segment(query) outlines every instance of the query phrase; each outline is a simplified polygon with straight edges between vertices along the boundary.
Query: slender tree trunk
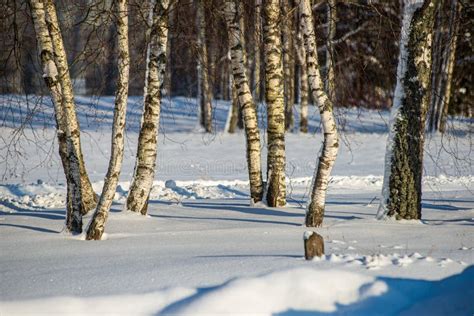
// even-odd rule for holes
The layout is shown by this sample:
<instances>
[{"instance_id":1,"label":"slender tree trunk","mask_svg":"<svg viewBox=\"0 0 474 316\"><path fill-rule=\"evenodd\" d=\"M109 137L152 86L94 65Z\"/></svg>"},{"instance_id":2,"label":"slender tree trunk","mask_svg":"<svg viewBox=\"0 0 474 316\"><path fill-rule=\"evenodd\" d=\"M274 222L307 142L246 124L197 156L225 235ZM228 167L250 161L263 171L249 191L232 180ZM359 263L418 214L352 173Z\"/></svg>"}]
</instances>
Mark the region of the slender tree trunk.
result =
<instances>
[{"instance_id":1,"label":"slender tree trunk","mask_svg":"<svg viewBox=\"0 0 474 316\"><path fill-rule=\"evenodd\" d=\"M204 11L204 2L201 0L197 0L197 14L198 36L199 57L198 66L198 76L200 79L198 82L200 95L198 97L200 102L201 116L201 123L207 133L212 132L212 94L210 86L209 69L209 59L206 40L206 23Z\"/></svg>"},{"instance_id":2,"label":"slender tree trunk","mask_svg":"<svg viewBox=\"0 0 474 316\"><path fill-rule=\"evenodd\" d=\"M137 152L137 157L134 175L127 200L126 209L130 211L137 212L146 215L149 195L153 182L155 171L157 148L157 137L159 126L161 99L161 90L163 86L167 60L166 51L168 32L168 12L169 0L158 0L152 7L153 22L150 37L150 41L147 52L148 56L147 73L144 100L144 108L142 116L142 123L139 136Z\"/></svg>"},{"instance_id":3,"label":"slender tree trunk","mask_svg":"<svg viewBox=\"0 0 474 316\"><path fill-rule=\"evenodd\" d=\"M293 29L294 15L290 7L290 0L282 0L282 29L283 51L284 87L285 117L285 130L290 130L294 125L293 111L294 99L294 71L295 65L293 55L293 38L292 33Z\"/></svg>"},{"instance_id":4,"label":"slender tree trunk","mask_svg":"<svg viewBox=\"0 0 474 316\"><path fill-rule=\"evenodd\" d=\"M66 54L60 30L55 7L52 0L44 0L46 15L46 20L51 38L56 59L56 63L58 68L59 80L61 84L62 100L64 115L70 135L70 139L72 147L75 153L71 157L72 160L77 160L77 165L69 161L69 168L79 172L80 200L83 215L96 207L97 203L97 197L93 189L86 170L81 147L80 134L80 127L76 115L72 84L70 77Z\"/></svg>"},{"instance_id":5,"label":"slender tree trunk","mask_svg":"<svg viewBox=\"0 0 474 316\"><path fill-rule=\"evenodd\" d=\"M66 131L67 126L64 116L64 111L62 103L62 98L61 85L58 76L58 70L56 66L51 38L48 30L43 2L42 0L32 0L30 3L31 10L36 36L44 80L50 92L51 97L55 112L55 117L59 149L59 153L65 174L67 177L68 167L67 156L68 158Z\"/></svg>"},{"instance_id":6,"label":"slender tree trunk","mask_svg":"<svg viewBox=\"0 0 474 316\"><path fill-rule=\"evenodd\" d=\"M425 122L430 95L431 50L435 5L436 0L405 0L400 46L400 54L397 72L397 83L391 117L390 130L385 159L385 170L381 201L378 212L378 218L393 217L397 219L421 219L421 185L423 165L423 153Z\"/></svg>"},{"instance_id":7,"label":"slender tree trunk","mask_svg":"<svg viewBox=\"0 0 474 316\"><path fill-rule=\"evenodd\" d=\"M171 98L172 94L172 73L173 75L172 66L173 63L171 59L172 57L171 50L173 41L172 36L168 30L168 36L167 51L166 55L168 60L167 64L166 75L165 73L164 93L167 98ZM169 7L168 11L169 19L169 30L173 28L175 23L176 15L176 8L177 2L171 1Z\"/></svg>"},{"instance_id":8,"label":"slender tree trunk","mask_svg":"<svg viewBox=\"0 0 474 316\"><path fill-rule=\"evenodd\" d=\"M299 66L299 92L300 114L300 132L305 133L309 132L308 131L308 78L306 60L306 56L303 38L303 33L301 20L299 17L298 20L297 43L296 52L297 58Z\"/></svg>"},{"instance_id":9,"label":"slender tree trunk","mask_svg":"<svg viewBox=\"0 0 474 316\"><path fill-rule=\"evenodd\" d=\"M273 207L285 206L286 202L285 163L285 117L284 94L284 83L282 57L282 47L279 23L281 17L280 12L279 0L266 0L264 4L264 25L263 29L264 33L265 78L265 91L267 107L267 133L268 137L267 176L267 189L266 194L268 206Z\"/></svg>"},{"instance_id":10,"label":"slender tree trunk","mask_svg":"<svg viewBox=\"0 0 474 316\"><path fill-rule=\"evenodd\" d=\"M49 88L55 110L55 116L58 133L59 152L67 181L67 200L66 229L73 233L82 233L82 217L90 208L95 206L96 197L93 191L84 166L80 145L79 130L73 100L72 89L67 62L54 5L51 1L39 1L31 0L30 5L39 48L44 80Z\"/></svg>"},{"instance_id":11,"label":"slender tree trunk","mask_svg":"<svg viewBox=\"0 0 474 316\"><path fill-rule=\"evenodd\" d=\"M124 138L129 80L129 70L130 62L128 42L128 0L116 0L115 5L116 15L118 58L118 76L112 133L111 155L109 165L102 192L98 205L87 232L87 240L100 240L102 236L110 208L112 204L120 174L123 159L124 145Z\"/></svg>"},{"instance_id":12,"label":"slender tree trunk","mask_svg":"<svg viewBox=\"0 0 474 316\"><path fill-rule=\"evenodd\" d=\"M336 23L337 17L336 4L336 0L328 0L327 17L327 22L328 26L326 50L326 66L327 76L325 84L325 89L328 96L333 103L334 101L335 76L334 67L334 57L335 59L334 51L334 47L333 42L335 37L336 31Z\"/></svg>"},{"instance_id":13,"label":"slender tree trunk","mask_svg":"<svg viewBox=\"0 0 474 316\"><path fill-rule=\"evenodd\" d=\"M260 79L261 57L260 47L262 40L262 29L261 12L262 0L255 0L255 19L254 24L255 22L254 43L254 52L253 50L254 57L253 74L252 85L253 97L257 105L261 100L261 92L260 85L261 77Z\"/></svg>"},{"instance_id":14,"label":"slender tree trunk","mask_svg":"<svg viewBox=\"0 0 474 316\"><path fill-rule=\"evenodd\" d=\"M245 37L241 36L242 31L238 22L239 17L244 13L240 4L237 11L235 0L226 0L225 5L225 11L231 55L234 82L237 93L242 109L246 136L247 152L247 160L249 176L251 197L251 205L262 200L263 192L263 186L261 166L260 139L260 134L258 126L258 121L255 103L250 90L249 83L245 66L245 54L243 41Z\"/></svg>"},{"instance_id":15,"label":"slender tree trunk","mask_svg":"<svg viewBox=\"0 0 474 316\"><path fill-rule=\"evenodd\" d=\"M230 133L235 133L238 124L239 116L239 103L238 99L237 90L235 86L234 80L232 78L231 83L231 88L232 86L231 95L231 114L228 131Z\"/></svg>"},{"instance_id":16,"label":"slender tree trunk","mask_svg":"<svg viewBox=\"0 0 474 316\"><path fill-rule=\"evenodd\" d=\"M237 101L238 116L237 125L239 129L244 129L244 121L243 108L240 102L238 95L237 87L235 85L236 103ZM243 52L247 52L247 50L245 38L243 31L241 31L239 37L240 35L240 40L242 44L242 48ZM245 26L244 17L243 15L239 15L239 19L238 21L240 30L245 30ZM244 54L243 57L244 66L246 70L248 75L249 64L247 56L247 54Z\"/></svg>"},{"instance_id":17,"label":"slender tree trunk","mask_svg":"<svg viewBox=\"0 0 474 316\"><path fill-rule=\"evenodd\" d=\"M443 104L439 124L439 131L443 134L446 130L446 126L448 114L449 105L451 97L451 87L453 75L453 71L455 62L457 42L457 35L459 30L460 18L462 6L458 4L458 0L451 0L451 7L449 21L449 29L448 40L447 53L445 58L447 63L445 76L446 78L443 96L444 96L442 104Z\"/></svg>"},{"instance_id":18,"label":"slender tree trunk","mask_svg":"<svg viewBox=\"0 0 474 316\"><path fill-rule=\"evenodd\" d=\"M309 0L301 0L299 5L300 15L303 31L303 39L305 44L306 54L306 61L308 69L308 77L311 93L319 108L324 134L324 140L321 155L313 178L312 189L306 217L306 226L311 227L318 227L322 225L324 214L326 193L330 174L338 153L338 137L337 128L333 113L333 104L324 90L324 85L321 77L318 60L315 34L312 14L311 5Z\"/></svg>"},{"instance_id":19,"label":"slender tree trunk","mask_svg":"<svg viewBox=\"0 0 474 316\"><path fill-rule=\"evenodd\" d=\"M428 119L428 129L430 132L434 132L438 130L438 125L440 114L442 87L442 80L441 80L443 69L443 55L444 51L443 46L443 40L446 32L444 18L445 13L443 11L442 4L445 0L441 0L437 2L436 10L435 29L433 41L432 54L432 61L431 90L432 88L431 95L434 96L430 99L430 103Z\"/></svg>"}]
</instances>

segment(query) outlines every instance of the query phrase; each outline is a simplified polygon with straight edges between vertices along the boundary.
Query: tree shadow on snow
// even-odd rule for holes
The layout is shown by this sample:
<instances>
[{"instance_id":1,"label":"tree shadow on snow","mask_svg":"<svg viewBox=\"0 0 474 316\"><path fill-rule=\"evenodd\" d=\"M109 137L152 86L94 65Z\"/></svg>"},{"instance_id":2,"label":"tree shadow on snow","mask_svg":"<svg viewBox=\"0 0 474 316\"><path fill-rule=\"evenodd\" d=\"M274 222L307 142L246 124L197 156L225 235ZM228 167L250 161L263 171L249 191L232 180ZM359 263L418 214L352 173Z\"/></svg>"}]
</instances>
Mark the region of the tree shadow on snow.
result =
<instances>
[{"instance_id":1,"label":"tree shadow on snow","mask_svg":"<svg viewBox=\"0 0 474 316\"><path fill-rule=\"evenodd\" d=\"M303 259L304 257L305 256L299 255L291 255L281 254L265 255L247 254L243 254L241 255L215 255L197 256L194 258L299 258Z\"/></svg>"},{"instance_id":2,"label":"tree shadow on snow","mask_svg":"<svg viewBox=\"0 0 474 316\"><path fill-rule=\"evenodd\" d=\"M53 233L57 234L61 232L49 229L38 227L22 225L12 224L8 224L0 223L0 226L13 227L17 228L31 230L46 233Z\"/></svg>"},{"instance_id":3,"label":"tree shadow on snow","mask_svg":"<svg viewBox=\"0 0 474 316\"><path fill-rule=\"evenodd\" d=\"M264 208L259 208L250 206L243 204L227 204L207 202L202 203L186 202L182 202L183 206L194 208L207 209L220 210L233 211L248 214L270 216L278 216L297 217L301 217L305 215L302 213L293 213L281 210L276 210Z\"/></svg>"},{"instance_id":4,"label":"tree shadow on snow","mask_svg":"<svg viewBox=\"0 0 474 316\"><path fill-rule=\"evenodd\" d=\"M429 209L445 211L456 211L469 210L473 208L471 207L460 207L451 205L443 204L434 204L423 202L422 203L422 208Z\"/></svg>"},{"instance_id":5,"label":"tree shadow on snow","mask_svg":"<svg viewBox=\"0 0 474 316\"><path fill-rule=\"evenodd\" d=\"M266 220L256 219L235 218L231 218L221 217L223 218L215 217L202 217L182 216L160 215L149 214L149 216L159 218L177 219L192 220L211 220L224 221L247 222L255 223L272 224L282 225L297 226L301 226L301 224L294 223L290 222L286 222Z\"/></svg>"},{"instance_id":6,"label":"tree shadow on snow","mask_svg":"<svg viewBox=\"0 0 474 316\"><path fill-rule=\"evenodd\" d=\"M12 213L1 211L0 212L1 215L8 216L19 216L32 217L44 219L55 220L64 220L65 216L64 211L53 211L49 210L45 211L34 211L21 209L16 212Z\"/></svg>"}]
</instances>

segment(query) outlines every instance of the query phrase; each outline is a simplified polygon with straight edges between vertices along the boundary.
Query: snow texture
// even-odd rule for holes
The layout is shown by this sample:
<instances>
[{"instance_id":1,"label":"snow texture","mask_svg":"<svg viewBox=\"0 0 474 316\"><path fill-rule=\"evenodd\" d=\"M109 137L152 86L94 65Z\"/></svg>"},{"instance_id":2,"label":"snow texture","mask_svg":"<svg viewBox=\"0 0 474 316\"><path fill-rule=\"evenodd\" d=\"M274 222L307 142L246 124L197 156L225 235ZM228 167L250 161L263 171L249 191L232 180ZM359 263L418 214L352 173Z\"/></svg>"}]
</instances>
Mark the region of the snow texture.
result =
<instances>
[{"instance_id":1,"label":"snow texture","mask_svg":"<svg viewBox=\"0 0 474 316\"><path fill-rule=\"evenodd\" d=\"M55 143L56 139L52 107L48 100L29 96L0 96L1 141L0 152L0 171L3 177L0 187L0 314L133 314L152 315L179 312L191 314L208 314L216 311L265 315L276 314L285 315L310 313L409 315L432 314L472 314L474 247L474 201L472 193L474 178L472 167L469 122L460 118L452 118L450 132L442 138L438 134L427 139L426 146L422 221L376 221L375 216L382 182L387 113L344 108L339 114L346 122L340 151L329 186L324 225L317 231L325 240L325 256L306 262L301 237L308 228L303 227L305 208L318 148L314 144L321 140L317 110L311 107L309 135L286 134L288 205L284 208L268 208L261 204L250 206L243 133L206 135L195 130L197 110L193 100L178 98L164 101L157 173L153 183L147 217L122 212L132 173L141 114L140 98L129 98L124 167L106 227L106 239L91 243L78 236L62 233L65 210L65 182ZM109 154L103 144L109 144L114 98L91 99L83 97L77 99L83 149L87 168L95 191L101 192ZM215 101L216 129L222 132L230 103ZM22 131L23 138L17 140L15 130L21 126L30 126ZM34 120L24 125L26 116Z\"/></svg>"}]
</instances>

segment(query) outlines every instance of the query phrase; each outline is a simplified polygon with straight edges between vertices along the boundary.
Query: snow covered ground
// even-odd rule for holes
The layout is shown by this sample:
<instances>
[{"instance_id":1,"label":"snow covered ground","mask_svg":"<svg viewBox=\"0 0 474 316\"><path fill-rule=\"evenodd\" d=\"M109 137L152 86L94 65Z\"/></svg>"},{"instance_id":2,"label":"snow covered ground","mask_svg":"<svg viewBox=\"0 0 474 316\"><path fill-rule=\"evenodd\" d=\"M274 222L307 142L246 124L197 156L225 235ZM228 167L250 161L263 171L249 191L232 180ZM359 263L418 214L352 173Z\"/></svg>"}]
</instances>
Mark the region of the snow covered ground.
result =
<instances>
[{"instance_id":1,"label":"snow covered ground","mask_svg":"<svg viewBox=\"0 0 474 316\"><path fill-rule=\"evenodd\" d=\"M122 212L134 162L134 154L140 117L140 98L131 98L128 112L127 141L123 172L106 229L106 241L86 242L79 237L63 234L65 185L57 152L52 111L46 99L0 96L0 173L2 177L0 188L0 314L82 314L101 313L124 314L223 314L300 315L319 313L354 314L472 314L474 310L474 211L472 159L472 123L466 120L454 119L450 122L451 133L445 136L428 136L426 145L423 208L423 220L416 222L381 222L374 219L381 187L388 113L353 109L339 109L338 120L344 130L341 149L330 185L324 226L316 231L325 238L326 257L305 262L303 255L304 210L316 158L321 142L319 121L315 108L311 109L310 134L288 133L286 139L289 206L279 209L249 206L244 134L227 135L223 133L229 103L215 102L216 134L204 135L197 126L195 100L181 98L164 102L156 179L152 192L148 218ZM108 161L113 98L89 99L77 98L86 163L95 191L100 192Z\"/></svg>"}]
</instances>

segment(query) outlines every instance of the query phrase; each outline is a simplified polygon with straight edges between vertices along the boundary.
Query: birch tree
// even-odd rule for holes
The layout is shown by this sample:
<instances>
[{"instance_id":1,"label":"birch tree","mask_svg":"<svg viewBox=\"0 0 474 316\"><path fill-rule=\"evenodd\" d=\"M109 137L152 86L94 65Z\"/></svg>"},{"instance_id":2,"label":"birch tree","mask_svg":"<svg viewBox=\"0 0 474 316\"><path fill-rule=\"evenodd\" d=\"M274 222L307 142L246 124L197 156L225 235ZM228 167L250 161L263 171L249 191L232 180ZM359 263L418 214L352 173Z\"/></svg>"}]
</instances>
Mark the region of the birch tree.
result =
<instances>
[{"instance_id":1,"label":"birch tree","mask_svg":"<svg viewBox=\"0 0 474 316\"><path fill-rule=\"evenodd\" d=\"M399 61L397 71L397 81L390 121L390 129L387 144L385 159L385 168L381 202L377 216L379 218L392 217L398 219L421 219L421 185L423 165L423 153L425 120L430 94L431 50L433 25L434 21L435 1L427 0L404 0L404 8L401 33Z\"/></svg>"},{"instance_id":2,"label":"birch tree","mask_svg":"<svg viewBox=\"0 0 474 316\"><path fill-rule=\"evenodd\" d=\"M293 41L294 15L290 5L290 0L281 0L282 14L282 22L281 20L282 27L283 55L284 83L285 120L285 130L290 130L294 124L293 112L294 98L294 70L295 66L293 54Z\"/></svg>"},{"instance_id":3,"label":"birch tree","mask_svg":"<svg viewBox=\"0 0 474 316\"><path fill-rule=\"evenodd\" d=\"M168 12L169 0L152 0L151 10L152 22L148 47L146 52L148 57L144 98L144 107L142 117L142 122L138 142L137 155L134 175L127 199L126 210L132 211L146 215L149 195L153 182L155 172L157 149L157 138L158 134L161 102L161 90L163 86L167 60L166 52L166 48L168 40Z\"/></svg>"},{"instance_id":4,"label":"birch tree","mask_svg":"<svg viewBox=\"0 0 474 316\"><path fill-rule=\"evenodd\" d=\"M336 32L336 21L337 17L336 0L328 0L327 9L327 33L326 56L326 71L327 73L325 85L326 92L331 100L333 103L334 101L335 74L334 71L334 40Z\"/></svg>"},{"instance_id":5,"label":"birch tree","mask_svg":"<svg viewBox=\"0 0 474 316\"><path fill-rule=\"evenodd\" d=\"M260 79L261 58L260 43L262 42L261 37L262 39L262 27L261 14L262 0L255 0L254 12L255 16L254 27L255 27L254 34L254 40L253 53L254 57L252 85L253 96L257 105L261 99L261 88L260 90L261 82L260 84L261 78Z\"/></svg>"},{"instance_id":6,"label":"birch tree","mask_svg":"<svg viewBox=\"0 0 474 316\"><path fill-rule=\"evenodd\" d=\"M41 61L44 79L50 93L55 112L55 117L58 137L59 151L67 183L67 196L66 229L73 233L82 233L82 215L87 213L91 208L95 207L96 197L88 178L83 159L80 142L80 131L76 116L71 83L67 61L54 5L51 1L31 0L30 5Z\"/></svg>"},{"instance_id":7,"label":"birch tree","mask_svg":"<svg viewBox=\"0 0 474 316\"><path fill-rule=\"evenodd\" d=\"M197 42L199 54L197 67L198 77L198 100L200 108L200 118L201 124L208 133L212 132L212 94L210 85L209 70L209 59L206 40L206 23L204 9L204 0L196 0L196 13L198 33L198 38Z\"/></svg>"},{"instance_id":8,"label":"birch tree","mask_svg":"<svg viewBox=\"0 0 474 316\"><path fill-rule=\"evenodd\" d=\"M116 0L115 4L115 15L117 32L118 62L118 75L112 132L111 154L108 168L99 202L87 231L87 240L100 240L102 236L110 208L112 204L120 174L123 159L124 145L124 138L128 92L130 60L128 42L128 0Z\"/></svg>"},{"instance_id":9,"label":"birch tree","mask_svg":"<svg viewBox=\"0 0 474 316\"><path fill-rule=\"evenodd\" d=\"M245 65L245 54L243 42L244 38L241 34L243 30L240 29L239 16L243 14L241 5L239 1L239 10L237 11L235 0L225 0L225 14L228 32L234 82L236 90L242 110L246 137L246 142L247 162L249 175L251 199L251 204L261 201L263 194L263 186L261 166L260 139L260 132L259 132L256 106L250 90L249 82Z\"/></svg>"},{"instance_id":10,"label":"birch tree","mask_svg":"<svg viewBox=\"0 0 474 316\"><path fill-rule=\"evenodd\" d=\"M309 99L308 94L308 78L306 60L306 55L303 38L302 29L302 25L301 20L302 19L298 18L298 27L296 41L296 52L297 60L299 65L298 69L299 81L299 92L300 114L300 132L304 133L308 133L308 103Z\"/></svg>"},{"instance_id":11,"label":"birch tree","mask_svg":"<svg viewBox=\"0 0 474 316\"><path fill-rule=\"evenodd\" d=\"M81 211L83 215L95 208L97 201L97 197L93 189L87 173L83 157L80 138L80 127L76 115L75 106L72 83L69 72L66 53L60 29L55 6L52 0L44 0L44 4L46 12L46 21L51 38L55 56L56 64L61 85L62 99L61 99L67 126L66 131L67 137L70 141L71 148L69 151L69 173L79 172L77 176L79 180L78 184L80 192L80 198L77 199L81 205Z\"/></svg>"},{"instance_id":12,"label":"birch tree","mask_svg":"<svg viewBox=\"0 0 474 316\"><path fill-rule=\"evenodd\" d=\"M263 10L264 18L264 45L265 67L265 95L267 106L267 137L268 141L267 172L267 181L266 196L268 206L273 207L285 206L286 202L285 165L285 116L284 93L284 83L282 57L282 48L280 27L279 22L281 18L279 0L265 0Z\"/></svg>"},{"instance_id":13,"label":"birch tree","mask_svg":"<svg viewBox=\"0 0 474 316\"><path fill-rule=\"evenodd\" d=\"M449 102L451 98L451 85L455 61L457 41L457 35L459 28L459 21L461 6L458 0L438 1L435 25L436 25L433 43L433 49L432 76L431 93L432 97L430 101L428 123L428 127L429 131L434 132L439 130L441 133L445 133ZM444 3L449 4L450 9L446 13Z\"/></svg>"},{"instance_id":14,"label":"birch tree","mask_svg":"<svg viewBox=\"0 0 474 316\"><path fill-rule=\"evenodd\" d=\"M301 0L299 4L300 17L302 25L303 37L306 53L306 61L308 73L308 78L310 89L313 99L318 104L324 135L324 139L321 152L313 178L311 192L305 222L307 227L318 227L322 225L324 214L326 193L330 174L338 153L338 135L337 128L333 112L333 103L324 90L324 86L320 72L317 53L316 38L314 28L311 5L309 0Z\"/></svg>"}]
</instances>

